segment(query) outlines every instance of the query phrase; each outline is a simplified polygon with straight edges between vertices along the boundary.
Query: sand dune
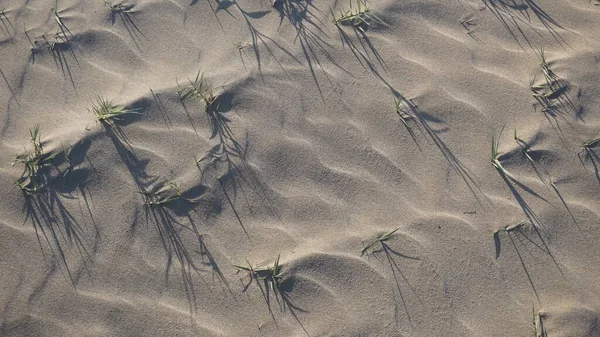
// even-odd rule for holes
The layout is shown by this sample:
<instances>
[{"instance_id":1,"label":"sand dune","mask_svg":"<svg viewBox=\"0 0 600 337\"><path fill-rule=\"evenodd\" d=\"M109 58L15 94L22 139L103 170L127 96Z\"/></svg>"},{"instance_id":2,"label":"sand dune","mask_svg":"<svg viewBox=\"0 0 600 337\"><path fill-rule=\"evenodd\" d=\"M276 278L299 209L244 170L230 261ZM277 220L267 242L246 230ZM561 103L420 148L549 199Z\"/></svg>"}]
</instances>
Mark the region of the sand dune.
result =
<instances>
[{"instance_id":1,"label":"sand dune","mask_svg":"<svg viewBox=\"0 0 600 337\"><path fill-rule=\"evenodd\" d=\"M594 1L500 0L378 0L367 3L369 11L336 26L332 16L357 13L357 2L288 0L269 1L141 0L124 2L93 0L7 0L0 3L0 97L1 132L0 171L1 336L527 336L600 337L600 258L597 242L600 237L600 99L599 7ZM103 102L132 112L100 120L94 112ZM498 157L489 151L497 144Z\"/></svg>"}]
</instances>

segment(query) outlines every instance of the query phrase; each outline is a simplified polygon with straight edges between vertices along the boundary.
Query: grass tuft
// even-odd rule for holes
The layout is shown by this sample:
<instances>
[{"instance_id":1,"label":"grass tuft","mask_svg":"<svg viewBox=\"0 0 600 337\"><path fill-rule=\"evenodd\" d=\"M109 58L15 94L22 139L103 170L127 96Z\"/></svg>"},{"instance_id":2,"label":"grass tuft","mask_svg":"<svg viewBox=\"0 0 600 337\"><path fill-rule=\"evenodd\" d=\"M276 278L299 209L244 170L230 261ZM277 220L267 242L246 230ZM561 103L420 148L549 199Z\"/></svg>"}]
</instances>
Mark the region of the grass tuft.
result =
<instances>
[{"instance_id":1,"label":"grass tuft","mask_svg":"<svg viewBox=\"0 0 600 337\"><path fill-rule=\"evenodd\" d=\"M56 152L44 153L43 143L41 141L39 126L37 126L29 131L30 137L30 142L33 149L28 153L17 155L12 165L19 164L23 164L25 168L20 178L15 181L15 185L21 189L25 194L30 195L39 192L45 185L45 179L39 174L41 169L45 166L49 165L52 161L60 152Z\"/></svg>"},{"instance_id":2,"label":"grass tuft","mask_svg":"<svg viewBox=\"0 0 600 337\"><path fill-rule=\"evenodd\" d=\"M491 147L491 161L494 168L499 172L513 179L515 179L503 166L499 158L502 153L500 152L499 151L499 145L500 139L504 129L504 126L503 126L497 138L493 135L492 134Z\"/></svg>"},{"instance_id":3,"label":"grass tuft","mask_svg":"<svg viewBox=\"0 0 600 337\"><path fill-rule=\"evenodd\" d=\"M393 237L391 236L401 228L399 227L391 231L380 236L373 241L362 249L361 252L360 256L362 256L370 249L374 246L379 243L382 243Z\"/></svg>"},{"instance_id":4,"label":"grass tuft","mask_svg":"<svg viewBox=\"0 0 600 337\"><path fill-rule=\"evenodd\" d=\"M141 114L135 109L126 109L122 106L113 104L113 102L98 96L96 103L92 103L92 111L96 116L97 120L110 126L114 126L116 121L121 120L124 115L132 113L137 114Z\"/></svg>"},{"instance_id":5,"label":"grass tuft","mask_svg":"<svg viewBox=\"0 0 600 337\"><path fill-rule=\"evenodd\" d=\"M263 281L270 284L274 292L280 288L280 281L283 276L282 275L281 265L279 264L280 258L280 253L272 266L262 267L252 267L248 260L248 267L237 265L232 266L239 271L243 271L247 272L252 280Z\"/></svg>"},{"instance_id":6,"label":"grass tuft","mask_svg":"<svg viewBox=\"0 0 600 337\"><path fill-rule=\"evenodd\" d=\"M207 110L212 108L217 98L214 92L213 86L204 78L204 74L199 71L196 77L193 81L188 78L189 86L182 88L178 86L177 93L180 99L184 103L193 100L198 99L202 101L206 104Z\"/></svg>"},{"instance_id":7,"label":"grass tuft","mask_svg":"<svg viewBox=\"0 0 600 337\"><path fill-rule=\"evenodd\" d=\"M352 6L354 1L350 0L350 8L346 10L340 10L339 15L335 14L332 9L330 10L332 15L332 22L337 26L346 25L350 25L364 32L364 28L370 26L371 22L375 22L387 26L386 23L375 15L371 13L370 4L367 0L356 0L356 5Z\"/></svg>"}]
</instances>

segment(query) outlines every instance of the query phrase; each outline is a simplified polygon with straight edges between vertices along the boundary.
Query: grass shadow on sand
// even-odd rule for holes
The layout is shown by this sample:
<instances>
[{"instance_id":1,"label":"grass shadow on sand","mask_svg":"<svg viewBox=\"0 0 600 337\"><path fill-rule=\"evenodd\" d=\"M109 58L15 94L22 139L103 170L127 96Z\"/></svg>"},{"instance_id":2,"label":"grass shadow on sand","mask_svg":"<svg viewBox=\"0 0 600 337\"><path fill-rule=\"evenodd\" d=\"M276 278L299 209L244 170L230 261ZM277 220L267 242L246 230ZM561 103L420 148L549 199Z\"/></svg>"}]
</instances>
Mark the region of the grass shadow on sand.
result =
<instances>
[{"instance_id":1,"label":"grass shadow on sand","mask_svg":"<svg viewBox=\"0 0 600 337\"><path fill-rule=\"evenodd\" d=\"M578 153L578 157L581 163L584 167L586 166L585 161L589 162L593 169L596 179L600 184L600 156L597 152L597 148L600 147L600 142L593 147L591 146L585 147Z\"/></svg>"},{"instance_id":2,"label":"grass shadow on sand","mask_svg":"<svg viewBox=\"0 0 600 337\"><path fill-rule=\"evenodd\" d=\"M527 224L531 224L532 232L536 235L540 242L536 243L530 238L524 235L520 226L513 231L516 232L523 234L525 239L533 244L542 251L549 256L555 266L560 273L564 278L564 275L548 244L548 234L540 219L520 193L515 186L515 185L523 189L529 193L546 202L547 201L527 187L520 183L515 179L507 176L503 173L499 171L499 173L508 187L528 220ZM499 237L499 232L494 232L494 238L496 250L496 258L498 258L501 251L501 247ZM533 283L529 274L526 269L520 253L517 251L530 282L533 288ZM512 231L506 229L506 231L509 235ZM509 236L514 245L513 238ZM536 291L536 297L539 299Z\"/></svg>"},{"instance_id":3,"label":"grass shadow on sand","mask_svg":"<svg viewBox=\"0 0 600 337\"><path fill-rule=\"evenodd\" d=\"M14 91L8 80L5 75L1 68L0 70L0 77L1 75L3 79L7 86L12 97L18 105L18 101L17 99Z\"/></svg>"},{"instance_id":4,"label":"grass shadow on sand","mask_svg":"<svg viewBox=\"0 0 600 337\"><path fill-rule=\"evenodd\" d=\"M483 194L476 181L474 175L454 154L438 134L447 129L438 130L434 129L430 123L440 123L443 121L421 111L417 105L410 99L408 99L393 89L392 91L395 97L404 107L402 113L405 115L400 117L405 119L405 127L410 128L409 124L410 120L415 121L421 132L426 135L431 139L442 154L449 165L461 178L476 200L481 203L479 194ZM414 133L410 134L416 144L417 141Z\"/></svg>"},{"instance_id":5,"label":"grass shadow on sand","mask_svg":"<svg viewBox=\"0 0 600 337\"><path fill-rule=\"evenodd\" d=\"M391 248L387 243L382 241L381 243L381 248L373 251L374 256L378 256L382 253L384 254L393 276L402 304L407 316L410 326L414 331L414 326L410 315L409 308L406 302L405 296L401 289L400 282L398 278L398 273L410 289L417 298L421 302L420 298L417 295L417 293L408 280L400 268L396 260L398 258L413 260L420 260L419 258L403 254Z\"/></svg>"},{"instance_id":6,"label":"grass shadow on sand","mask_svg":"<svg viewBox=\"0 0 600 337\"><path fill-rule=\"evenodd\" d=\"M280 28L284 20L290 23L296 32L296 38L294 42L299 42L313 80L322 98L323 98L321 87L318 81L315 67L320 68L322 72L330 83L332 83L319 58L320 55L324 56L327 61L339 68L343 70L335 61L329 51L333 47L324 39L328 36L326 31L321 28L325 24L317 18L314 12L322 13L312 4L312 1L298 0L278 0L273 6L279 14L280 18Z\"/></svg>"},{"instance_id":7,"label":"grass shadow on sand","mask_svg":"<svg viewBox=\"0 0 600 337\"><path fill-rule=\"evenodd\" d=\"M235 216L237 221L250 241L249 235L236 206L236 198L241 195L252 214L253 210L244 186L249 186L253 193L258 196L270 214L278 216L259 178L245 159L247 144L243 144L238 141L229 125L231 121L225 114L231 111L231 94L223 93L216 98L215 102L205 108L211 132L210 138L216 140L216 144L202 157L196 160L197 166L200 171L202 182L207 175L216 176L216 180Z\"/></svg>"},{"instance_id":8,"label":"grass shadow on sand","mask_svg":"<svg viewBox=\"0 0 600 337\"><path fill-rule=\"evenodd\" d=\"M527 30L531 30L537 35L541 36L540 32L535 26L534 19L543 25L545 30L549 32L555 41L564 48L568 45L557 30L566 30L556 21L541 7L533 0L513 0L509 1L503 0L483 0L484 5L486 6L508 31L512 37L519 45L523 49L522 39L531 49L536 49L528 35Z\"/></svg>"},{"instance_id":9,"label":"grass shadow on sand","mask_svg":"<svg viewBox=\"0 0 600 337\"><path fill-rule=\"evenodd\" d=\"M367 31L369 30L369 25L365 22L361 22L357 24L342 24L336 25L342 44L342 46L348 47L348 48L363 68L367 69L388 86L392 91L396 91L386 82L378 69L378 65L385 72L387 72L387 67L383 59L370 39L367 35ZM349 35L346 31L346 29L351 29L353 36Z\"/></svg>"},{"instance_id":10,"label":"grass shadow on sand","mask_svg":"<svg viewBox=\"0 0 600 337\"><path fill-rule=\"evenodd\" d=\"M145 198L143 207L145 224L149 226L151 222L156 229L167 258L165 277L168 282L170 272L173 268L173 262L177 261L181 268L181 275L184 288L190 307L190 313L195 314L197 310L197 299L194 285L195 281L194 275L200 276L204 270L195 262L197 255L200 255L202 264L210 267L214 275L229 289L227 281L209 250L191 214L198 203L199 198L205 191L205 187L201 185L186 191L176 191L164 196L166 182L160 181L158 177L147 174L146 167L149 161L138 159L129 140L124 133L122 126L133 122L138 114L131 114L124 119L111 123L103 123L106 134L111 140L130 174L139 192ZM127 108L134 111L144 110L150 102L142 101ZM132 224L132 234L136 229L138 214L136 214L136 219ZM185 239L191 235L194 239L190 242Z\"/></svg>"},{"instance_id":11,"label":"grass shadow on sand","mask_svg":"<svg viewBox=\"0 0 600 337\"><path fill-rule=\"evenodd\" d=\"M40 248L45 260L48 260L45 249L49 250L52 257L59 261L58 265L74 286L77 282L81 271L73 272L69 266L67 255L68 249L75 246L83 263L84 268L96 249L99 241L98 233L90 205L90 197L85 188L86 183L91 172L86 168L79 167L84 160L85 154L89 148L89 142L80 142L67 151L63 152L54 158L50 166L41 167L31 179L36 179L34 191L23 190L24 202L24 209L26 213L25 222L30 221L34 228ZM93 242L89 242L84 227L72 210L65 203L65 201L76 199L81 217L90 217L95 233ZM25 183L20 179L19 184ZM81 199L74 195L79 194Z\"/></svg>"},{"instance_id":12,"label":"grass shadow on sand","mask_svg":"<svg viewBox=\"0 0 600 337\"><path fill-rule=\"evenodd\" d=\"M142 38L147 39L146 37L137 26L134 20L134 14L137 12L134 10L135 4L127 4L121 3L112 5L105 1L106 6L110 9L109 19L113 27L118 17L125 28L129 36L130 36L138 50L141 50L139 44L142 40Z\"/></svg>"},{"instance_id":13,"label":"grass shadow on sand","mask_svg":"<svg viewBox=\"0 0 600 337\"><path fill-rule=\"evenodd\" d=\"M204 194L204 188L202 188L185 191L179 196L169 196L170 200L159 203L149 203L148 199L144 206L144 218L146 225L153 224L158 232L163 248L167 256L167 260L165 272L165 278L168 283L170 271L172 270L174 260L179 263L184 288L190 307L190 312L194 314L198 311L194 276L202 277L203 268L196 261L196 256L200 255L202 265L208 266L221 283L231 292L227 280L207 247L204 237L200 232L196 223L190 214L196 206L200 195Z\"/></svg>"},{"instance_id":14,"label":"grass shadow on sand","mask_svg":"<svg viewBox=\"0 0 600 337\"><path fill-rule=\"evenodd\" d=\"M510 239L511 243L514 248L517 255L525 273L529 283L534 293L538 303L541 303L539 295L534 283L531 275L526 265L522 255L513 237L517 231L521 234L520 228L515 230L507 231L507 235ZM500 232L494 232L494 238L496 250L496 260L500 256L501 248ZM519 240L520 243L523 244L523 242Z\"/></svg>"},{"instance_id":15,"label":"grass shadow on sand","mask_svg":"<svg viewBox=\"0 0 600 337\"><path fill-rule=\"evenodd\" d=\"M51 54L56 67L61 70L63 77L68 78L75 91L77 91L74 80L72 71L72 67L68 58L72 58L79 67L80 65L79 61L75 53L75 49L73 41L73 36L64 24L60 24L56 33L52 35L41 35L36 37L32 40L25 29L25 33L31 45L31 53L30 57L32 64L36 62L36 57L42 57L48 53Z\"/></svg>"},{"instance_id":16,"label":"grass shadow on sand","mask_svg":"<svg viewBox=\"0 0 600 337\"><path fill-rule=\"evenodd\" d=\"M301 63L295 56L274 40L259 31L252 22L251 20L260 19L272 12L268 11L249 12L244 10L237 1L233 2L226 2L231 6L235 6L242 16L251 36L251 40L250 44L253 50L257 65L258 71L262 76L262 63L261 44L266 49L268 53L287 76L291 79L291 78L281 63L277 58L273 49L269 46L269 42L289 57L295 60L296 62ZM225 2L221 0L219 4Z\"/></svg>"},{"instance_id":17,"label":"grass shadow on sand","mask_svg":"<svg viewBox=\"0 0 600 337\"><path fill-rule=\"evenodd\" d=\"M0 40L0 44L6 41L11 41L13 37L13 36L16 32L16 30L14 26L9 18L5 13L10 12L4 9L0 9L0 31L5 38L7 40Z\"/></svg>"},{"instance_id":18,"label":"grass shadow on sand","mask_svg":"<svg viewBox=\"0 0 600 337\"><path fill-rule=\"evenodd\" d=\"M267 306L270 315L275 325L278 325L273 308L273 297L278 307L284 313L289 312L307 336L310 336L306 328L299 318L298 313L308 313L308 311L299 307L293 303L292 293L298 280L291 275L284 277L281 273L282 269L278 258L274 266L266 268L253 268L248 262L248 267L236 267L239 271L244 270L248 272L249 282L243 285L242 293L246 292L251 285L255 282L259 289Z\"/></svg>"},{"instance_id":19,"label":"grass shadow on sand","mask_svg":"<svg viewBox=\"0 0 600 337\"><path fill-rule=\"evenodd\" d=\"M536 297L537 301L541 304L541 301L533 280L532 276L527 267L523 254L528 252L531 257L535 258L533 251L529 247L533 247L549 257L560 273L564 278L564 275L553 255L550 251L546 243L537 227L527 222L522 222L510 228L510 227L494 232L494 238L496 255L496 259L499 258L501 251L501 234L506 233L517 255L525 273L529 283ZM531 236L522 229L526 227L529 227L534 236ZM535 239L536 236L539 240Z\"/></svg>"},{"instance_id":20,"label":"grass shadow on sand","mask_svg":"<svg viewBox=\"0 0 600 337\"><path fill-rule=\"evenodd\" d=\"M289 311L292 316L307 336L310 336L306 328L302 323L299 318L298 313L308 313L309 311L301 308L294 304L292 296L293 291L296 280L290 276L285 279L280 283L279 292L281 299L280 307L282 308L284 312Z\"/></svg>"}]
</instances>

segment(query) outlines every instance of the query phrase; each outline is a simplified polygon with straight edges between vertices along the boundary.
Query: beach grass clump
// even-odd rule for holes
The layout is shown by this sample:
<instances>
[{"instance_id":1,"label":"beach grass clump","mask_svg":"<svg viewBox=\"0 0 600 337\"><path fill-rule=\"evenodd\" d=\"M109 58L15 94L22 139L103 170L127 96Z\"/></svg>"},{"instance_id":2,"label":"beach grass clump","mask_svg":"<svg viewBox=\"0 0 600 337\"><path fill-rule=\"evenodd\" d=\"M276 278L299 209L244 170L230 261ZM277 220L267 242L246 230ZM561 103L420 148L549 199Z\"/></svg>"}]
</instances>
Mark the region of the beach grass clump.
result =
<instances>
[{"instance_id":1,"label":"beach grass clump","mask_svg":"<svg viewBox=\"0 0 600 337\"><path fill-rule=\"evenodd\" d=\"M362 249L361 252L360 256L362 256L370 249L376 245L380 243L382 243L390 239L400 228L400 227L397 228L391 231L380 236L373 241Z\"/></svg>"},{"instance_id":2,"label":"beach grass clump","mask_svg":"<svg viewBox=\"0 0 600 337\"><path fill-rule=\"evenodd\" d=\"M122 120L123 116L127 114L141 114L135 109L126 109L122 106L113 104L113 101L109 101L102 97L98 95L96 103L92 103L92 112L96 115L97 120L111 127L114 126L116 121Z\"/></svg>"},{"instance_id":3,"label":"beach grass clump","mask_svg":"<svg viewBox=\"0 0 600 337\"><path fill-rule=\"evenodd\" d=\"M350 4L349 9L341 10L337 16L332 9L330 10L332 15L332 22L337 26L348 25L361 30L364 31L364 26L369 27L372 21L383 25L387 25L386 23L371 12L371 4L366 0L356 0L356 4L355 6L353 0L350 0Z\"/></svg>"},{"instance_id":4,"label":"beach grass clump","mask_svg":"<svg viewBox=\"0 0 600 337\"><path fill-rule=\"evenodd\" d=\"M248 266L233 265L233 267L239 271L246 271L252 280L256 280L258 282L262 281L271 285L272 290L275 291L280 288L280 282L282 278L282 269L279 263L280 259L280 253L272 266L260 267L253 267L248 261Z\"/></svg>"},{"instance_id":5,"label":"beach grass clump","mask_svg":"<svg viewBox=\"0 0 600 337\"><path fill-rule=\"evenodd\" d=\"M45 186L46 180L40 172L45 166L50 165L52 161L60 152L52 151L48 153L44 153L44 146L41 137L39 126L37 126L29 130L30 136L30 143L33 149L29 152L23 154L17 155L12 165L19 164L24 165L24 171L21 177L15 181L15 185L28 195L37 193Z\"/></svg>"},{"instance_id":6,"label":"beach grass clump","mask_svg":"<svg viewBox=\"0 0 600 337\"><path fill-rule=\"evenodd\" d=\"M494 168L500 173L514 179L514 177L505 169L500 160L500 155L502 154L499 150L499 145L500 139L504 129L504 126L503 126L497 138L492 134L491 147L491 161Z\"/></svg>"},{"instance_id":7,"label":"beach grass clump","mask_svg":"<svg viewBox=\"0 0 600 337\"><path fill-rule=\"evenodd\" d=\"M541 83L536 84L536 77L534 77L530 84L530 88L532 95L540 104L544 113L549 113L553 116L566 108L572 108L572 105L569 101L568 97L565 96L569 88L567 82L561 78L554 72L546 58L543 47L539 52L540 58L540 66L543 76Z\"/></svg>"},{"instance_id":8,"label":"beach grass clump","mask_svg":"<svg viewBox=\"0 0 600 337\"><path fill-rule=\"evenodd\" d=\"M182 103L185 103L192 100L200 100L204 102L208 111L211 107L212 108L217 98L214 91L212 84L208 82L205 78L203 73L199 71L197 75L194 80L188 79L189 85L183 88L178 85L177 93Z\"/></svg>"}]
</instances>

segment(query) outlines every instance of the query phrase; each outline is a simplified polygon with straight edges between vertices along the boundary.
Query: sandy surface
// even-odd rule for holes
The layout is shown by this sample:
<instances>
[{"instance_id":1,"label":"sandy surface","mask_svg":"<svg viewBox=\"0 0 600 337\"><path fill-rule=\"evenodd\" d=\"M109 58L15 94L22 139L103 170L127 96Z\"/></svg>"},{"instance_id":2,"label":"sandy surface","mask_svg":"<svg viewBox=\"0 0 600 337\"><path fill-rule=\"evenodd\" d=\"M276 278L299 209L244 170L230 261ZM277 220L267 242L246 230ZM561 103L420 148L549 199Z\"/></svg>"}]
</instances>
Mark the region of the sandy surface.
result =
<instances>
[{"instance_id":1,"label":"sandy surface","mask_svg":"<svg viewBox=\"0 0 600 337\"><path fill-rule=\"evenodd\" d=\"M55 15L53 0L1 0L0 15L0 163L0 336L533 336L567 337L600 337L600 143L581 144L600 136L600 6L589 0L373 0L369 14L378 16L358 25L334 25L331 14L351 9L348 1L281 0L274 8L269 1L137 0L121 4L99 0L59 0ZM134 111L115 121L99 122L92 110L100 98ZM197 96L181 102L199 72L214 94L212 104ZM35 153L28 133L38 125L40 150L32 179L23 174L27 154ZM492 138L498 146L497 168L492 163ZM379 237L396 230L384 240L360 251Z\"/></svg>"}]
</instances>

